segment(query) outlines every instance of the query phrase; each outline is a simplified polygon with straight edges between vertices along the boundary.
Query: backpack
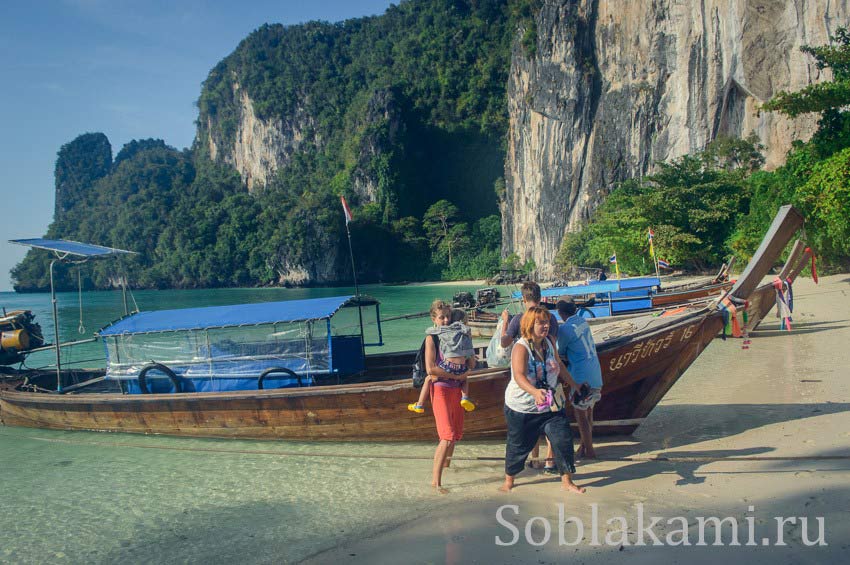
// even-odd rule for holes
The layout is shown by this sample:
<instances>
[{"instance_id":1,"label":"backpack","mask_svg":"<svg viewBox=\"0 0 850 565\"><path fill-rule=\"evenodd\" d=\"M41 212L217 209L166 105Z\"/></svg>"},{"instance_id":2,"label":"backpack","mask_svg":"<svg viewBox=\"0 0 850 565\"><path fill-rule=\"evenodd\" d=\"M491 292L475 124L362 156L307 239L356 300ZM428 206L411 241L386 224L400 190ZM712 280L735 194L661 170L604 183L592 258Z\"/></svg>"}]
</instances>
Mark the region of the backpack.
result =
<instances>
[{"instance_id":1,"label":"backpack","mask_svg":"<svg viewBox=\"0 0 850 565\"><path fill-rule=\"evenodd\" d=\"M427 372L425 360L425 351L427 336L425 341L424 339L415 359L415 361L412 367L412 376L413 386L416 388L420 388L423 386ZM437 335L432 334L431 337L433 340L435 348L439 349L439 339Z\"/></svg>"}]
</instances>

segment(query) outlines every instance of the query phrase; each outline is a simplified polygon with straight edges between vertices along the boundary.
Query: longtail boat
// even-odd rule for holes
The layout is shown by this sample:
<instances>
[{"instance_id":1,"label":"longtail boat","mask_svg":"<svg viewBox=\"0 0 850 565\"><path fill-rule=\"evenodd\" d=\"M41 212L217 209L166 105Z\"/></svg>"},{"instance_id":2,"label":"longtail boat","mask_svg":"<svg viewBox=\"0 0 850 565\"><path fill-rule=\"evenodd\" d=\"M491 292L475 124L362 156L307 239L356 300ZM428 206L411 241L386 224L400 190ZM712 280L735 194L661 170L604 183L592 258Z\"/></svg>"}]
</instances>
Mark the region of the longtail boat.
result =
<instances>
[{"instance_id":1,"label":"longtail boat","mask_svg":"<svg viewBox=\"0 0 850 565\"><path fill-rule=\"evenodd\" d=\"M653 277L641 277L630 279L599 281L586 284L564 287L552 287L541 290L542 303L550 308L560 299L567 296L573 297L579 307L579 312L591 325L607 323L607 318L614 316L621 318L634 317L653 311L657 313L666 308L672 308L705 298L717 297L731 289L734 283L730 281L718 281L719 276L712 279L697 282L660 291L660 279ZM493 337L500 315L494 311L475 308L468 313L468 324L471 328L473 337L488 338ZM519 294L514 292L514 298L519 299Z\"/></svg>"},{"instance_id":2,"label":"longtail boat","mask_svg":"<svg viewBox=\"0 0 850 565\"><path fill-rule=\"evenodd\" d=\"M145 395L150 382L133 372L146 353L139 337L171 316L148 313L148 326L144 316L130 316L101 331L102 339L114 341L110 362L118 372L111 378L107 375L64 387L64 394L18 390L0 391L0 420L7 425L70 430L92 430L175 435L182 436L349 441L435 440L436 434L430 418L407 411L406 406L416 394L409 377L413 352L359 356L366 345L362 330L359 336L333 334L329 313L348 307L362 315L362 307L375 305L358 297L339 297L339 301L311 318L276 323L283 328L267 334L286 333L284 323L299 322L298 338L306 344L327 343L324 361L315 357L300 359L305 374L288 375L290 381L276 383L287 388L259 388L260 379L254 376L253 390L203 390L200 385L219 376L219 365L239 358L277 355L268 348L257 349L258 340L242 337L242 332L258 326L217 328L230 333L235 345L224 339L206 342L209 332L175 323L170 329L150 333L158 337L153 341L173 355L184 343L171 338L183 331L193 332L193 349L201 360L195 365L174 358L167 380L159 376L159 385L192 392L165 392L158 388ZM724 326L723 312L713 303L686 306L667 316L646 316L602 324L593 329L603 373L603 399L596 405L594 426L597 433L630 433L636 428ZM483 366L469 375L470 394L479 408L466 416L465 437L475 439L505 437L503 401L510 370ZM728 295L741 302L751 294L803 221L790 205L781 209L754 259ZM344 363L354 367L362 360L362 369L349 377L334 372L334 337L349 339ZM241 382L233 386L242 387L251 379L238 367L226 374ZM207 327L218 311L194 312ZM272 358L270 369L285 369L284 360ZM152 380L157 368L150 363L142 367ZM35 384L41 391L49 386L49 375ZM114 392L99 392L99 387L113 386ZM313 333L303 333L307 321ZM125 344L118 338L123 335L129 338Z\"/></svg>"}]
</instances>

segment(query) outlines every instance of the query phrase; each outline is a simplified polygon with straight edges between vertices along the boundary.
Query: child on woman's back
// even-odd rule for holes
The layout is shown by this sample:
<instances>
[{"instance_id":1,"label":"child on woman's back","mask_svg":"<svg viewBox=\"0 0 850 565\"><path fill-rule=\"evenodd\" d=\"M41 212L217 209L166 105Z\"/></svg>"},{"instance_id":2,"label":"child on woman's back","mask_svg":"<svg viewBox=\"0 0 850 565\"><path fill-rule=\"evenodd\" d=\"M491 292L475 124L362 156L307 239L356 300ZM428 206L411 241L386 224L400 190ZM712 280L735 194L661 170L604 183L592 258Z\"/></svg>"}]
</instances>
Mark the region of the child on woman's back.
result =
<instances>
[{"instance_id":1,"label":"child on woman's back","mask_svg":"<svg viewBox=\"0 0 850 565\"><path fill-rule=\"evenodd\" d=\"M476 361L471 336L471 329L463 323L467 320L465 310L448 308L432 316L435 322L434 326L426 330L426 335L437 335L439 340L438 361L438 366L446 372L457 375L462 375L475 366ZM442 379L428 375L423 384L417 403L408 405L408 409L414 412L424 413L424 403L431 384ZM468 381L463 379L461 406L467 411L475 410L475 405L468 397ZM450 321L449 325L437 325L440 320Z\"/></svg>"}]
</instances>

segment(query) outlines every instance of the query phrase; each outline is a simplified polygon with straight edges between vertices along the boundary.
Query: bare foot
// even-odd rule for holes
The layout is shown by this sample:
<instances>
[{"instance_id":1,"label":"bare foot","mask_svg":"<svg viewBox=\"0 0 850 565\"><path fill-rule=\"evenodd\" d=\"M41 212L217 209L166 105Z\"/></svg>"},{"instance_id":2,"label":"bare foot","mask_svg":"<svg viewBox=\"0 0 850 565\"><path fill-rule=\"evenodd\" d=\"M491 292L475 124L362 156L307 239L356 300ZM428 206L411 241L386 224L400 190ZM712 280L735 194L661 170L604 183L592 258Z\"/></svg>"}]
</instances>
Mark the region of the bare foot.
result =
<instances>
[{"instance_id":1,"label":"bare foot","mask_svg":"<svg viewBox=\"0 0 850 565\"><path fill-rule=\"evenodd\" d=\"M445 495L449 493L449 491L441 486L442 485L437 485L433 483L431 485L434 489L436 493L437 494L441 495Z\"/></svg>"},{"instance_id":2,"label":"bare foot","mask_svg":"<svg viewBox=\"0 0 850 565\"><path fill-rule=\"evenodd\" d=\"M504 493L510 493L514 485L514 476L505 475L505 480L502 486L498 490Z\"/></svg>"},{"instance_id":3,"label":"bare foot","mask_svg":"<svg viewBox=\"0 0 850 565\"><path fill-rule=\"evenodd\" d=\"M586 489L575 484L568 475L562 475L562 488L568 491L577 493L582 494L586 492Z\"/></svg>"}]
</instances>

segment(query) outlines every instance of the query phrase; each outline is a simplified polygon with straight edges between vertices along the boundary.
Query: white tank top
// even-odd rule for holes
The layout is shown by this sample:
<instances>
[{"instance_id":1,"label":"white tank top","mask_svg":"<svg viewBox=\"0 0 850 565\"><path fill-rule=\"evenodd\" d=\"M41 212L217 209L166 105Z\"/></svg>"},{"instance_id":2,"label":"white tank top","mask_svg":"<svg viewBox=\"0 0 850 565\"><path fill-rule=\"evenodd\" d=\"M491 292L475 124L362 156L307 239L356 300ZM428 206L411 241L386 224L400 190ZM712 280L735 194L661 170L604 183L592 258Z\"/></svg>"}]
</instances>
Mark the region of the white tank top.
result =
<instances>
[{"instance_id":1,"label":"white tank top","mask_svg":"<svg viewBox=\"0 0 850 565\"><path fill-rule=\"evenodd\" d=\"M547 348L545 363L535 359L532 353L530 345L525 338L521 338L515 343L524 347L528 352L528 362L526 376L532 385L537 385L538 375L545 380L549 387L553 389L557 386L560 367L555 355L554 349L548 339L543 340ZM505 391L505 405L516 412L527 413L538 413L533 396L519 387L515 379L512 365L511 372L511 379Z\"/></svg>"}]
</instances>

